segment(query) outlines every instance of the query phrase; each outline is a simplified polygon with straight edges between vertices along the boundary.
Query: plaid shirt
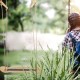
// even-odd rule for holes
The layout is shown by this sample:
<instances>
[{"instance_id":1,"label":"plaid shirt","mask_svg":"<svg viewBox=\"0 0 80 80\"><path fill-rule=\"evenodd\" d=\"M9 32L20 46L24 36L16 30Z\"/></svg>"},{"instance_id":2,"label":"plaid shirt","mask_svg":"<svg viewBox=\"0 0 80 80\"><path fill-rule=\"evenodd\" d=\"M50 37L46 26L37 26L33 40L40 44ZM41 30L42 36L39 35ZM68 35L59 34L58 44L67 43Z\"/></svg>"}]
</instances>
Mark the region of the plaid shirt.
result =
<instances>
[{"instance_id":1,"label":"plaid shirt","mask_svg":"<svg viewBox=\"0 0 80 80\"><path fill-rule=\"evenodd\" d=\"M66 34L68 35L66 35L64 40L62 44L62 48L67 48L71 50L73 50L73 45L71 37L70 38L69 33ZM73 37L74 37L76 41L80 41L80 30L72 30L71 33Z\"/></svg>"}]
</instances>

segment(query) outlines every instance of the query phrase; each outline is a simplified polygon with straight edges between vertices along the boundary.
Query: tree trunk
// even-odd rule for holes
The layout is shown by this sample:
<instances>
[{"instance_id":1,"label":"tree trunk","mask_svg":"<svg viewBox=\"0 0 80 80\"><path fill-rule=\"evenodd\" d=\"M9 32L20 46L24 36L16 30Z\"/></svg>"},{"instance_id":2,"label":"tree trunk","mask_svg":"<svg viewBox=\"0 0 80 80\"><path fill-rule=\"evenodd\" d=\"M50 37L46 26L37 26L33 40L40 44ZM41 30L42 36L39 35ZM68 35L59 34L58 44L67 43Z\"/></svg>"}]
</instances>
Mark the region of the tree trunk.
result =
<instances>
[{"instance_id":1,"label":"tree trunk","mask_svg":"<svg viewBox=\"0 0 80 80\"><path fill-rule=\"evenodd\" d=\"M21 27L21 31L24 31L24 27L22 22L19 18L19 23Z\"/></svg>"}]
</instances>

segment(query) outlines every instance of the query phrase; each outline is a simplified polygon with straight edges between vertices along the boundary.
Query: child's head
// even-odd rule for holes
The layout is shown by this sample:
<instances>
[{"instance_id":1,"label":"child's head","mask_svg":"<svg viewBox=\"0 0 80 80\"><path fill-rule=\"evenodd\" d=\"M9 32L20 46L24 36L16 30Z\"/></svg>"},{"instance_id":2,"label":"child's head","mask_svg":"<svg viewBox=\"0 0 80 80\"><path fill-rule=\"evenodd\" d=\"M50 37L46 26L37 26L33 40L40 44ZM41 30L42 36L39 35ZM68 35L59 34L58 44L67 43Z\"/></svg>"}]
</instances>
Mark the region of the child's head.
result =
<instances>
[{"instance_id":1,"label":"child's head","mask_svg":"<svg viewBox=\"0 0 80 80\"><path fill-rule=\"evenodd\" d=\"M80 15L77 13L73 13L69 15L71 16L68 17L68 19L70 26L70 31L77 27L80 27Z\"/></svg>"}]
</instances>

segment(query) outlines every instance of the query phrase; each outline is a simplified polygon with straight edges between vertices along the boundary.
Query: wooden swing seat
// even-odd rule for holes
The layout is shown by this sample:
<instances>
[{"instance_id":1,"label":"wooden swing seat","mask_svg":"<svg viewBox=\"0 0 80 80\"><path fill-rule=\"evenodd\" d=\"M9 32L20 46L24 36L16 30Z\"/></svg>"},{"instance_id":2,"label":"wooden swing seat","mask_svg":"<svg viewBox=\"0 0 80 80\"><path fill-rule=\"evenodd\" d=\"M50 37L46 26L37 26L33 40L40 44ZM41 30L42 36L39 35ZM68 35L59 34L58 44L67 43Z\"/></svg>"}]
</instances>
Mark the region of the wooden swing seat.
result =
<instances>
[{"instance_id":1,"label":"wooden swing seat","mask_svg":"<svg viewBox=\"0 0 80 80\"><path fill-rule=\"evenodd\" d=\"M9 67L1 66L0 69L0 71L4 73L5 74L12 74L19 73L23 73L33 71L37 72L36 71L39 69L28 68L30 67L23 67L19 66L15 67L17 66L13 67Z\"/></svg>"}]
</instances>

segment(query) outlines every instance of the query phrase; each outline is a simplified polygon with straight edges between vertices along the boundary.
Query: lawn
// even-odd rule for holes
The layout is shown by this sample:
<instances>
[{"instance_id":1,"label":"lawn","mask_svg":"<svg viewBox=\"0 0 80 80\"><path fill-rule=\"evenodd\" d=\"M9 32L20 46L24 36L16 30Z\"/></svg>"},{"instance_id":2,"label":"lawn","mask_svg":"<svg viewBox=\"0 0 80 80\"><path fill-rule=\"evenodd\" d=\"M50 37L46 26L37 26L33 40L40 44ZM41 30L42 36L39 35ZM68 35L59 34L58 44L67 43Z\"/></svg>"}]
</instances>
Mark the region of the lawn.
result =
<instances>
[{"instance_id":1,"label":"lawn","mask_svg":"<svg viewBox=\"0 0 80 80\"><path fill-rule=\"evenodd\" d=\"M8 65L29 65L30 63L30 61L32 58L37 59L35 58L39 59L42 58L40 57L45 55L44 51L36 51L38 52L34 51L12 51L8 53L6 53L6 57L5 60Z\"/></svg>"},{"instance_id":2,"label":"lawn","mask_svg":"<svg viewBox=\"0 0 80 80\"><path fill-rule=\"evenodd\" d=\"M10 66L20 66L18 65L23 66L25 66L32 67L30 66L34 64L34 61L38 60L36 61L41 61L39 60L43 58L41 57L44 57L48 52L49 51L46 52L42 51L38 51L34 50L36 51L12 51L8 53L7 54L6 58L5 59L7 65ZM15 80L13 79L18 80L16 79L20 80L29 80L29 76L30 76L28 71L28 74L25 74L25 72L16 74L5 75L6 80L7 79L8 80ZM31 65L31 60L33 63ZM35 60L32 61L33 58ZM32 70L30 73L31 75ZM26 76L26 77L25 78L25 76ZM26 79L26 78L27 78L28 79ZM31 80L31 79L30 78L30 80Z\"/></svg>"}]
</instances>

